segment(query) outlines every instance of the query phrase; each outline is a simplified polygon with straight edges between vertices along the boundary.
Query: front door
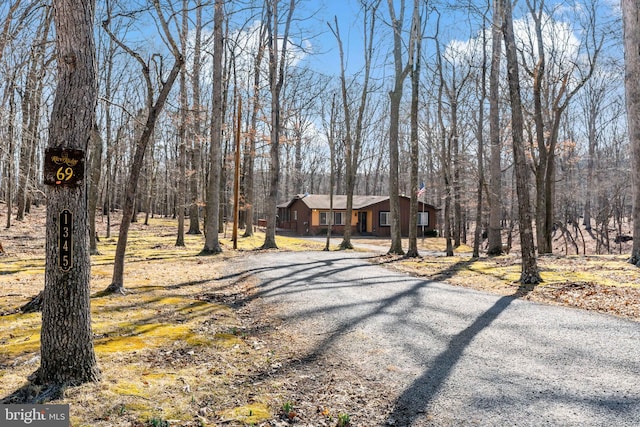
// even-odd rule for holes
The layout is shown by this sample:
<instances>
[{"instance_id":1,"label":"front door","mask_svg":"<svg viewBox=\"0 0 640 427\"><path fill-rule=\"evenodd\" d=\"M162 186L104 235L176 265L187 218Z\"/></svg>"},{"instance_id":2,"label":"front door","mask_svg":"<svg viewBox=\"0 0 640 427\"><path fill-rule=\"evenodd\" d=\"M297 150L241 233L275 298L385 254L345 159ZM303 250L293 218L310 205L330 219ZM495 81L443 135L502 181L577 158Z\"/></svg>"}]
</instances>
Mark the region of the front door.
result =
<instances>
[{"instance_id":1,"label":"front door","mask_svg":"<svg viewBox=\"0 0 640 427\"><path fill-rule=\"evenodd\" d=\"M358 232L361 234L365 234L367 231L367 212L359 212L358 215Z\"/></svg>"}]
</instances>

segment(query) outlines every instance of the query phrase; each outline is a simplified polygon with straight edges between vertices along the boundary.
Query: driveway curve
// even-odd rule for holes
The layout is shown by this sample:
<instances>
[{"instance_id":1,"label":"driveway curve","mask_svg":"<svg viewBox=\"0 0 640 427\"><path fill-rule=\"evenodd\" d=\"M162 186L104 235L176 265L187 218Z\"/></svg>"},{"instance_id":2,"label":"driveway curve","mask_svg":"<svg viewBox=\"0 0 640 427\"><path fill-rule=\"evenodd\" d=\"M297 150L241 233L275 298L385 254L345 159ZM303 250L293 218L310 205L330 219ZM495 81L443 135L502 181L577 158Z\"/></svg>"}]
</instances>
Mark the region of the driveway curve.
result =
<instances>
[{"instance_id":1,"label":"driveway curve","mask_svg":"<svg viewBox=\"0 0 640 427\"><path fill-rule=\"evenodd\" d=\"M312 354L330 356L338 350L362 376L375 376L393 385L388 407L376 425L386 425L575 426L640 426L640 323L576 309L538 304L509 296L501 297L422 278L416 278L368 262L372 254L348 252L263 252L250 255L238 262L234 275L254 275L260 283L255 296L278 309L278 316L301 333L319 337ZM306 363L313 363L314 357L309 357Z\"/></svg>"}]
</instances>

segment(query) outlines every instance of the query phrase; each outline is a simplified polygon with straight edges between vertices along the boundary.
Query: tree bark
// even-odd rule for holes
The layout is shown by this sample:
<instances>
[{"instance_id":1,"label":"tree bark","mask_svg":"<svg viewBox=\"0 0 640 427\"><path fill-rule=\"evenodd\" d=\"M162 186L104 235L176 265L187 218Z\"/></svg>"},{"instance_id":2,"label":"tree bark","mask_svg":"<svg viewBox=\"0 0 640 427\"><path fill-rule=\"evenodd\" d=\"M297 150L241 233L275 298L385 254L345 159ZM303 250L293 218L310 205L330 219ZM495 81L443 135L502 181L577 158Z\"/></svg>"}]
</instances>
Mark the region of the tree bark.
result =
<instances>
[{"instance_id":1,"label":"tree bark","mask_svg":"<svg viewBox=\"0 0 640 427\"><path fill-rule=\"evenodd\" d=\"M539 284L542 280L538 270L533 236L531 212L529 194L529 170L524 149L524 139L523 128L524 122L521 99L519 74L511 5L511 0L501 0L504 8L503 30L506 52L509 91L511 104L512 128L512 143L514 155L514 165L516 176L516 186L518 198L519 227L521 244L522 260L522 269L520 279L521 284Z\"/></svg>"},{"instance_id":2,"label":"tree bark","mask_svg":"<svg viewBox=\"0 0 640 427\"><path fill-rule=\"evenodd\" d=\"M201 70L202 16L202 5L201 0L198 0L196 4L196 20L194 38L193 65L192 76L193 100L192 104L193 118L190 147L190 165L191 163L189 182L190 197L189 212L189 229L187 234L193 235L197 235L201 234L200 225L200 208L199 204L200 194L200 178L202 142L202 115L200 78Z\"/></svg>"},{"instance_id":3,"label":"tree bark","mask_svg":"<svg viewBox=\"0 0 640 427\"><path fill-rule=\"evenodd\" d=\"M222 88L222 61L224 45L223 35L224 5L224 0L216 0L214 18L214 42L212 100L210 150L210 167L207 194L205 220L205 245L199 255L213 255L223 252L219 242L220 194L221 170L222 120L223 109Z\"/></svg>"},{"instance_id":4,"label":"tree bark","mask_svg":"<svg viewBox=\"0 0 640 427\"><path fill-rule=\"evenodd\" d=\"M108 28L109 20L103 22L103 26L114 42L124 49L138 61L142 67L143 73L147 87L147 106L148 112L144 128L136 143L136 147L131 164L129 176L126 185L124 206L114 261L114 266L112 282L104 291L125 294L124 281L124 261L129 230L135 211L137 189L145 155L146 149L153 136L155 125L173 85L184 62L184 59L173 42L159 5L158 0L154 0L154 5L166 36L172 45L172 51L175 61L171 70L158 95L157 99L153 103L153 87L151 81L149 67L138 54L132 51L113 35Z\"/></svg>"},{"instance_id":5,"label":"tree bark","mask_svg":"<svg viewBox=\"0 0 640 427\"><path fill-rule=\"evenodd\" d=\"M33 179L32 165L35 157L37 136L41 118L40 114L45 70L45 49L51 25L52 13L50 6L45 6L43 21L38 30L38 35L32 47L32 53L29 64L22 101L22 140L20 152L20 172L16 198L17 202L17 209L16 220L23 221L25 214L29 211L31 183Z\"/></svg>"},{"instance_id":6,"label":"tree bark","mask_svg":"<svg viewBox=\"0 0 640 427\"><path fill-rule=\"evenodd\" d=\"M391 0L387 0L390 15L393 34L393 51L395 76L393 89L389 93L390 102L389 147L389 185L391 232L391 245L388 254L405 255L402 247L400 217L399 182L399 130L400 104L402 99L404 82L409 71L409 67L403 65L402 52L402 24L404 16L404 0L400 1L400 15L396 17L394 2Z\"/></svg>"},{"instance_id":7,"label":"tree bark","mask_svg":"<svg viewBox=\"0 0 640 427\"><path fill-rule=\"evenodd\" d=\"M418 189L419 147L418 126L419 94L421 59L422 22L419 10L419 4L418 0L414 0L412 24L412 34L411 39L414 44L410 51L412 52L410 77L412 90L411 95L410 130L410 144L411 156L410 179L411 194L410 205L410 217L409 226L407 258L415 258L420 257L417 244L418 220Z\"/></svg>"},{"instance_id":8,"label":"tree bark","mask_svg":"<svg viewBox=\"0 0 640 427\"><path fill-rule=\"evenodd\" d=\"M437 118L440 131L440 137L441 169L443 185L444 199L443 222L442 220L443 233L446 244L445 253L447 257L454 256L452 240L451 213L451 194L452 192L450 167L451 169L451 145L448 141L446 128L443 116L443 102L445 83L443 72L442 55L441 53L439 39L436 37L437 63L438 75L439 79L437 99Z\"/></svg>"},{"instance_id":9,"label":"tree bark","mask_svg":"<svg viewBox=\"0 0 640 427\"><path fill-rule=\"evenodd\" d=\"M290 1L289 8L282 37L278 35L279 20L278 9L278 0L269 0L267 7L267 21L269 56L269 82L271 93L271 124L270 147L269 192L266 204L266 214L267 224L263 249L278 249L275 239L278 193L280 166L280 107L280 96L284 82L284 77L286 65L286 59L289 31L295 7L295 0Z\"/></svg>"},{"instance_id":10,"label":"tree bark","mask_svg":"<svg viewBox=\"0 0 640 427\"><path fill-rule=\"evenodd\" d=\"M175 246L181 247L185 247L184 234L185 216L187 196L187 170L186 166L187 162L187 127L188 115L187 82L186 69L182 68L180 72L179 86L180 88L180 114L178 132L178 141L179 145L178 154L178 171L177 193L178 226ZM180 36L182 47L182 56L186 58L186 49L188 33L188 4L187 0L183 0L182 13L182 28Z\"/></svg>"},{"instance_id":11,"label":"tree bark","mask_svg":"<svg viewBox=\"0 0 640 427\"><path fill-rule=\"evenodd\" d=\"M345 175L346 173L346 221L344 226L343 239L339 246L340 250L353 249L351 241L352 229L351 222L353 206L353 196L357 163L353 158L353 140L351 126L351 110L347 90L345 71L344 51L339 29L337 16L334 16L334 22L335 28L330 27L336 38L338 44L340 63L340 78L344 123L345 128L344 133L345 162L346 166ZM329 226L329 233L333 222L333 186L335 161L332 156L331 162L332 166L331 177L331 187L330 192L331 196L330 205L331 203ZM331 146L333 157L334 145L332 141Z\"/></svg>"},{"instance_id":12,"label":"tree bark","mask_svg":"<svg viewBox=\"0 0 640 427\"><path fill-rule=\"evenodd\" d=\"M500 125L499 86L502 38L501 33L502 19L501 0L494 0L493 4L492 39L492 50L489 89L489 116L491 149L490 156L490 183L488 195L490 212L489 217L488 243L487 254L493 256L502 254L501 222L502 212L502 191L501 152L502 146L500 134Z\"/></svg>"},{"instance_id":13,"label":"tree bark","mask_svg":"<svg viewBox=\"0 0 640 427\"><path fill-rule=\"evenodd\" d=\"M480 79L480 93L477 120L476 138L478 146L478 158L477 156L478 167L477 205L475 223L473 253L473 258L479 258L480 254L480 247L482 226L483 190L485 185L484 166L484 118L485 104L487 92L486 87L487 61L486 49L483 49ZM483 41L482 46L486 46L486 31L482 32Z\"/></svg>"},{"instance_id":14,"label":"tree bark","mask_svg":"<svg viewBox=\"0 0 640 427\"><path fill-rule=\"evenodd\" d=\"M98 255L97 243L98 239L96 228L96 211L98 202L99 190L102 168L102 160L103 142L95 122L91 130L91 135L90 142L91 146L89 156L90 160L88 169L90 172L89 183L88 206L88 217L89 233L90 255Z\"/></svg>"},{"instance_id":15,"label":"tree bark","mask_svg":"<svg viewBox=\"0 0 640 427\"><path fill-rule=\"evenodd\" d=\"M624 33L625 77L626 103L629 138L631 146L631 167L633 195L633 243L631 255L629 262L640 267L640 0L622 0L621 5L623 17Z\"/></svg>"},{"instance_id":16,"label":"tree bark","mask_svg":"<svg viewBox=\"0 0 640 427\"><path fill-rule=\"evenodd\" d=\"M260 71L264 55L265 47L264 41L266 33L266 26L262 25L260 28L260 32L258 44L258 50L255 57L253 73L253 95L250 122L250 131L246 143L246 151L244 157L244 165L243 169L244 177L245 222L246 222L244 237L249 237L253 235L254 214L255 196L254 192L255 170L257 119L261 108L261 104L259 98L261 75Z\"/></svg>"},{"instance_id":17,"label":"tree bark","mask_svg":"<svg viewBox=\"0 0 640 427\"><path fill-rule=\"evenodd\" d=\"M93 346L90 305L90 265L87 220L87 182L84 178L77 187L51 186L47 187L46 248L46 261L44 299L41 334L41 364L35 376L38 383L53 385L76 385L90 381L97 381L100 377ZM93 34L94 0L54 0L54 19L56 28L58 60L58 81L49 130L49 147L73 149L87 151L92 128L95 121L95 109L97 97L95 69L95 48ZM70 232L72 247L70 251L72 258L68 269L62 270L63 260L58 257L63 235Z\"/></svg>"},{"instance_id":18,"label":"tree bark","mask_svg":"<svg viewBox=\"0 0 640 427\"><path fill-rule=\"evenodd\" d=\"M14 73L8 88L10 92L8 96L9 100L9 113L7 129L8 141L8 153L9 159L13 159L15 154L15 124L16 116L15 93L15 83L16 73ZM13 207L13 194L14 166L12 161L7 161L7 175L6 200L7 214L6 227L7 229L11 227L11 219Z\"/></svg>"}]
</instances>

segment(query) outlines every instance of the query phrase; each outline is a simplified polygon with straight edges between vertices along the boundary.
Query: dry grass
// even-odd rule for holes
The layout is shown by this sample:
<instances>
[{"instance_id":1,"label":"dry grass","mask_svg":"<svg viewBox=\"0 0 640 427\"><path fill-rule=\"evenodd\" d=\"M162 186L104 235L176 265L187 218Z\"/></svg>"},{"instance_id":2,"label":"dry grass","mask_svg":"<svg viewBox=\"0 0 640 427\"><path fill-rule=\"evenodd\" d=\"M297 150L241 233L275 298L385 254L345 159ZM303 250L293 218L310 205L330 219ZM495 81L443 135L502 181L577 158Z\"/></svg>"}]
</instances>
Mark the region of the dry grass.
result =
<instances>
[{"instance_id":1,"label":"dry grass","mask_svg":"<svg viewBox=\"0 0 640 427\"><path fill-rule=\"evenodd\" d=\"M306 338L286 331L266 307L251 298L256 283L252 277L230 277L234 258L261 245L264 237L260 232L253 238L239 240L240 251L232 251L229 237L220 236L226 251L216 257L197 257L204 241L202 236L186 236L186 247L175 248L175 220L154 218L149 226L134 223L130 235L125 274L126 295L99 296L110 282L116 237L102 239L99 245L100 255L92 257L92 310L95 348L103 378L101 382L67 389L63 402L71 404L72 426L137 426L162 425L163 420L180 426L261 424L276 419L284 403L290 401L314 403L313 390L300 391L291 378L303 378L292 361L299 357ZM28 219L3 232L1 239L6 253L0 263L0 397L7 396L24 385L28 376L38 367L40 314L20 314L17 309L42 289L44 273L44 239L43 208L38 208ZM640 320L640 273L620 256L555 257L541 257L539 261L545 283L522 294L526 298L587 308ZM471 260L469 247L460 247L454 257L432 256L414 260L381 256L385 264L423 276L502 294L518 294L519 258L513 255ZM277 243L284 250L323 249L324 243L278 236ZM308 372L305 377L316 378L318 391L326 386L322 375L350 377L349 366L339 372ZM419 242L421 250L443 251L443 239L427 239ZM318 417L335 417L339 410L324 403ZM333 402L341 392L335 388L337 383L332 383ZM367 396L367 400L374 401L384 396ZM0 214L0 223L7 220Z\"/></svg>"},{"instance_id":2,"label":"dry grass","mask_svg":"<svg viewBox=\"0 0 640 427\"><path fill-rule=\"evenodd\" d=\"M249 387L244 383L252 376L270 370L273 364L290 356L286 345L270 335L277 334L276 325L268 328L259 304L253 304L251 309L244 303L250 300L253 286L252 278L225 277L233 258L262 244L265 235L239 239L239 251L231 251L232 243L222 235L223 253L212 257L197 257L203 245L203 236L186 236L186 247L175 247L175 221L156 217L149 225L133 224L129 239L125 272L126 295L101 296L101 291L109 285L117 237L103 238L99 245L100 255L92 256L92 316L95 348L103 381L66 390L64 402L71 404L72 426L127 426L160 425L164 421L183 426L217 423L238 424L255 424L274 417L273 408L280 406L279 388L267 382ZM16 310L44 287L44 236L43 211L37 208L27 221L15 224L2 238L6 253L0 265L2 281L0 308L0 397L7 396L26 384L26 379L39 365L40 313L22 314ZM289 250L322 249L321 244L278 237L277 242L281 248Z\"/></svg>"},{"instance_id":3,"label":"dry grass","mask_svg":"<svg viewBox=\"0 0 640 427\"><path fill-rule=\"evenodd\" d=\"M431 256L410 260L398 257L381 256L380 261L397 269L416 275L443 281L454 285L467 287L504 295L512 295L535 301L581 308L619 316L640 321L640 269L627 262L628 256L618 255L564 256L551 255L538 257L538 265L543 282L536 286L522 287L518 281L520 276L521 268L519 255L514 254L491 257L482 256L475 260L466 249L451 257ZM434 239L433 244L438 245L438 239Z\"/></svg>"}]
</instances>

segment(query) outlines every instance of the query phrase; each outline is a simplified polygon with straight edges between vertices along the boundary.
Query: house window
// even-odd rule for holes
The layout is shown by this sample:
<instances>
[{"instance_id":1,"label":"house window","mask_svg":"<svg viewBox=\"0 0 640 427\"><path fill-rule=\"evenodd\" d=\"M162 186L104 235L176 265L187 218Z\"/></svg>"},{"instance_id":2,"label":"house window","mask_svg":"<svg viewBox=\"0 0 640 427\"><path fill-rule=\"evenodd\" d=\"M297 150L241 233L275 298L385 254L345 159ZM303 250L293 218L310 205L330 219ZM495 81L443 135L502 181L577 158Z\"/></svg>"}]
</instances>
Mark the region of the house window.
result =
<instances>
[{"instance_id":1,"label":"house window","mask_svg":"<svg viewBox=\"0 0 640 427\"><path fill-rule=\"evenodd\" d=\"M319 217L320 226L321 225L329 225L328 222L329 213L327 212L320 212Z\"/></svg>"},{"instance_id":2,"label":"house window","mask_svg":"<svg viewBox=\"0 0 640 427\"><path fill-rule=\"evenodd\" d=\"M334 212L334 220L332 224L333 225L344 225L345 221L344 220L345 216L344 212ZM328 220L330 217L330 213L326 211L321 211L319 215L320 226L321 225L329 225Z\"/></svg>"},{"instance_id":3,"label":"house window","mask_svg":"<svg viewBox=\"0 0 640 427\"><path fill-rule=\"evenodd\" d=\"M418 212L418 220L417 225L420 226L429 226L429 213L427 212Z\"/></svg>"},{"instance_id":4,"label":"house window","mask_svg":"<svg viewBox=\"0 0 640 427\"><path fill-rule=\"evenodd\" d=\"M298 220L298 214L297 210L294 210L293 213L293 220L296 221Z\"/></svg>"},{"instance_id":5,"label":"house window","mask_svg":"<svg viewBox=\"0 0 640 427\"><path fill-rule=\"evenodd\" d=\"M390 212L380 212L379 215L379 222L380 226L390 226L391 224Z\"/></svg>"}]
</instances>

